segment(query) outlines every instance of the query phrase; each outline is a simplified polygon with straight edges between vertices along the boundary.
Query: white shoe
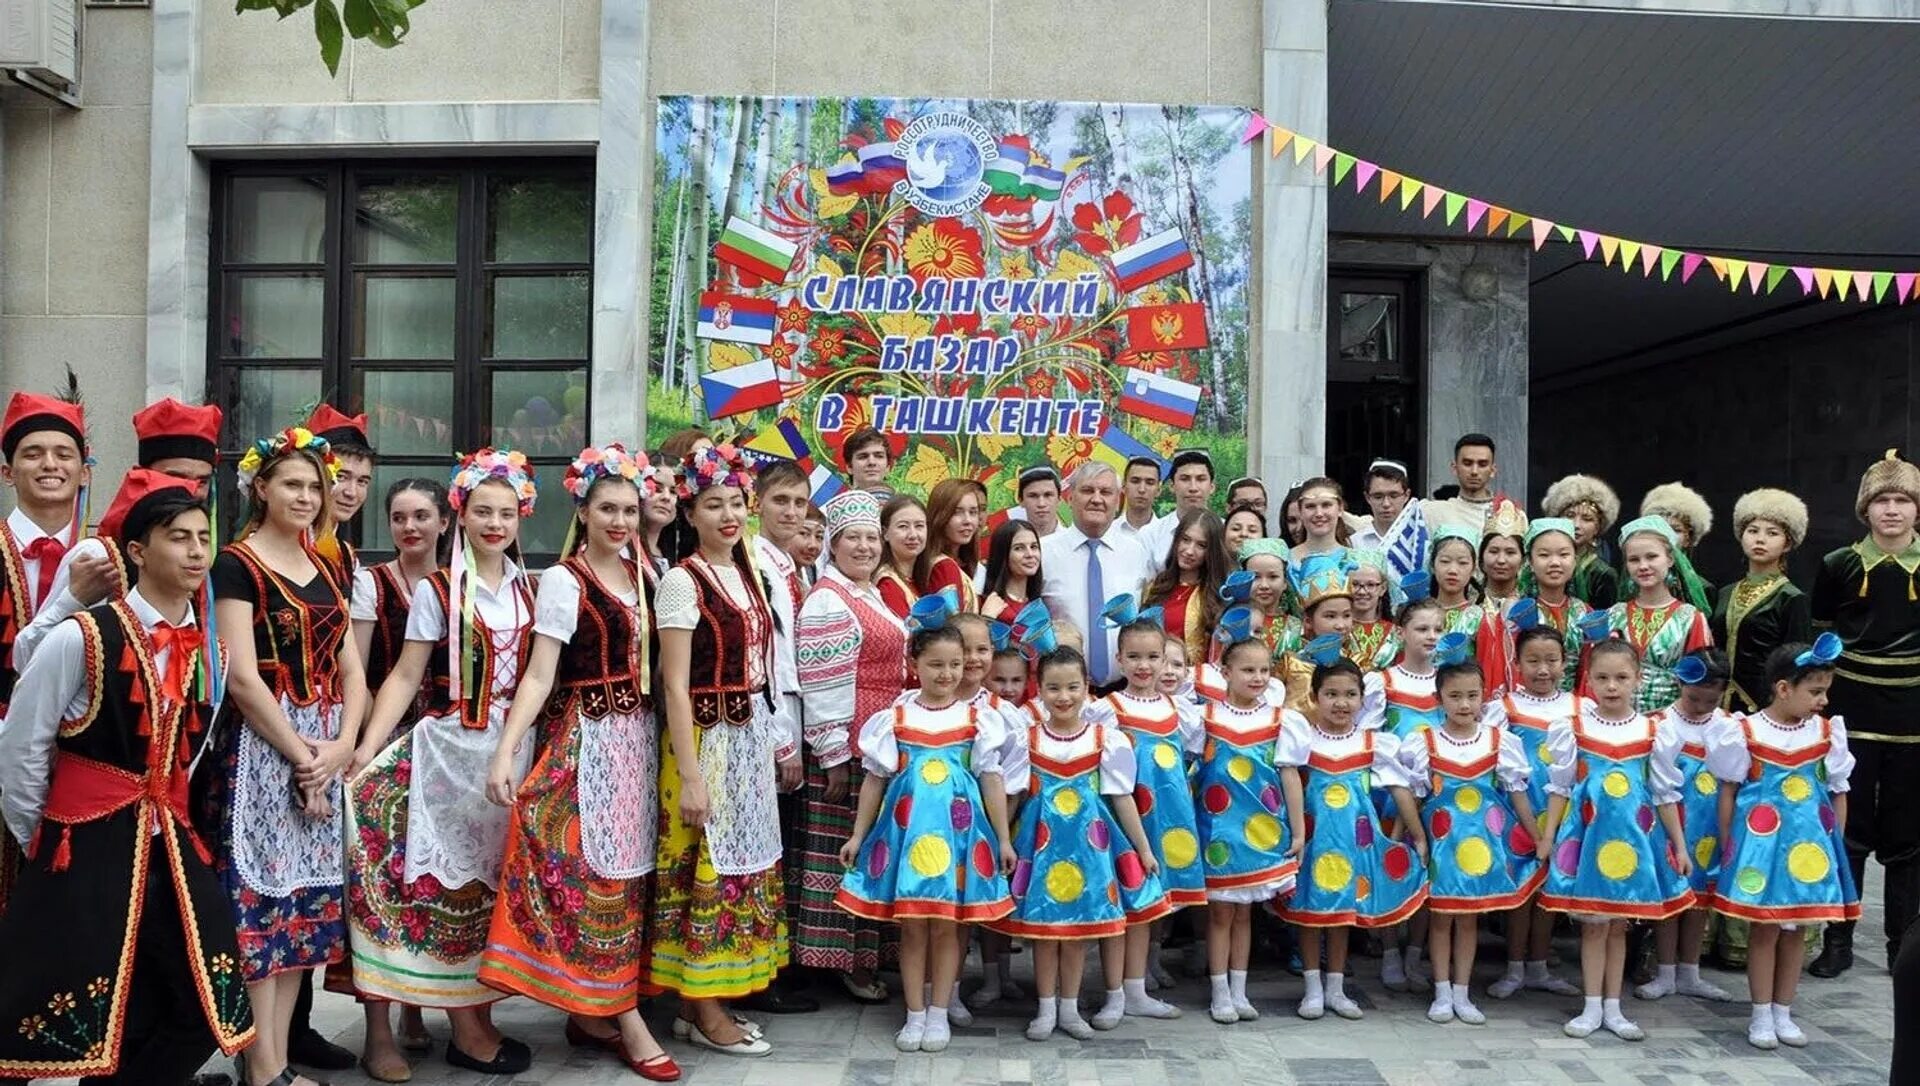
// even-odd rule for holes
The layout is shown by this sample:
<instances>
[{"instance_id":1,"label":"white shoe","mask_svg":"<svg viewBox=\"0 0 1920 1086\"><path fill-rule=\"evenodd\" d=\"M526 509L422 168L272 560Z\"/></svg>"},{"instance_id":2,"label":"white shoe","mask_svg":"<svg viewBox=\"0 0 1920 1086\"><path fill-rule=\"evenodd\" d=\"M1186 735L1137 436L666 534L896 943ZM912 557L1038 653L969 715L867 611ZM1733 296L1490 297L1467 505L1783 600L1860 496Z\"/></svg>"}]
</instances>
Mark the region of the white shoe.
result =
<instances>
[{"instance_id":1,"label":"white shoe","mask_svg":"<svg viewBox=\"0 0 1920 1086\"><path fill-rule=\"evenodd\" d=\"M985 1008L1008 997L1002 988L995 986L987 985L977 990L964 1000L973 1008ZM953 1019L954 1006L950 1005L949 1010L949 1018Z\"/></svg>"},{"instance_id":2,"label":"white shoe","mask_svg":"<svg viewBox=\"0 0 1920 1086\"><path fill-rule=\"evenodd\" d=\"M1220 1024L1233 1024L1239 1022L1240 1018L1232 1002L1223 1003L1215 1002L1211 1004L1209 1014L1213 1021Z\"/></svg>"},{"instance_id":3,"label":"white shoe","mask_svg":"<svg viewBox=\"0 0 1920 1086\"><path fill-rule=\"evenodd\" d=\"M951 1031L947 1022L928 1021L919 1051L933 1053L946 1050L951 1040Z\"/></svg>"},{"instance_id":4,"label":"white shoe","mask_svg":"<svg viewBox=\"0 0 1920 1086\"><path fill-rule=\"evenodd\" d=\"M953 999L947 1009L947 1020L952 1025L964 1027L971 1026L974 1021L974 1016L960 999Z\"/></svg>"},{"instance_id":5,"label":"white shoe","mask_svg":"<svg viewBox=\"0 0 1920 1086\"><path fill-rule=\"evenodd\" d=\"M748 1033L739 1041L729 1045L719 1043L712 1040L695 1025L690 1030L690 1042L695 1046L730 1055L748 1057L757 1057L769 1054L772 1050L772 1046L764 1038ZM896 1043L900 1042L897 1036Z\"/></svg>"},{"instance_id":6,"label":"white shoe","mask_svg":"<svg viewBox=\"0 0 1920 1086\"><path fill-rule=\"evenodd\" d=\"M1327 996L1327 1005L1340 1018L1348 1020L1360 1020L1363 1016L1362 1008L1353 1000L1343 993L1334 994Z\"/></svg>"},{"instance_id":7,"label":"white shoe","mask_svg":"<svg viewBox=\"0 0 1920 1086\"><path fill-rule=\"evenodd\" d=\"M760 1025L743 1016L736 1013L731 1016L732 1022L752 1039L759 1039L764 1035ZM675 1039L684 1041L691 1040L692 1023L687 1020L676 1016L672 1021L671 1034Z\"/></svg>"},{"instance_id":8,"label":"white shoe","mask_svg":"<svg viewBox=\"0 0 1920 1086\"><path fill-rule=\"evenodd\" d=\"M1589 1017L1584 1013L1568 1021L1563 1028L1563 1032L1566 1036L1576 1038L1586 1038L1599 1029L1602 1023L1599 1017Z\"/></svg>"},{"instance_id":9,"label":"white shoe","mask_svg":"<svg viewBox=\"0 0 1920 1086\"><path fill-rule=\"evenodd\" d=\"M1765 1050L1773 1050L1779 1048L1779 1039L1771 1021L1763 1020L1750 1021L1747 1038L1753 1047Z\"/></svg>"},{"instance_id":10,"label":"white shoe","mask_svg":"<svg viewBox=\"0 0 1920 1086\"><path fill-rule=\"evenodd\" d=\"M1526 979L1524 987L1528 990L1543 991L1562 996L1584 996L1584 989L1560 977L1550 974L1543 978L1535 977Z\"/></svg>"},{"instance_id":11,"label":"white shoe","mask_svg":"<svg viewBox=\"0 0 1920 1086\"><path fill-rule=\"evenodd\" d=\"M1641 1041L1645 1039L1645 1032L1636 1024L1623 1016L1617 1018L1607 1019L1602 1022L1607 1030L1623 1040L1630 1041Z\"/></svg>"},{"instance_id":12,"label":"white shoe","mask_svg":"<svg viewBox=\"0 0 1920 1086\"><path fill-rule=\"evenodd\" d=\"M1802 1029L1790 1018L1783 1018L1776 1013L1773 1024L1775 1034L1780 1043L1789 1047L1802 1048L1808 1045L1809 1039Z\"/></svg>"},{"instance_id":13,"label":"white shoe","mask_svg":"<svg viewBox=\"0 0 1920 1086\"><path fill-rule=\"evenodd\" d=\"M1091 1027L1099 1031L1109 1031L1116 1028L1121 1024L1126 1012L1125 1000L1107 1002L1090 1020Z\"/></svg>"},{"instance_id":14,"label":"white shoe","mask_svg":"<svg viewBox=\"0 0 1920 1086\"><path fill-rule=\"evenodd\" d=\"M1123 1006L1124 1016L1167 1020L1180 1018L1182 1013L1179 1007L1148 995L1144 1000L1137 1002L1129 1000Z\"/></svg>"},{"instance_id":15,"label":"white shoe","mask_svg":"<svg viewBox=\"0 0 1920 1086\"><path fill-rule=\"evenodd\" d=\"M1298 1006L1297 1013L1300 1018L1308 1020L1317 1020L1323 1017L1326 1010L1324 995L1308 995L1303 998Z\"/></svg>"},{"instance_id":16,"label":"white shoe","mask_svg":"<svg viewBox=\"0 0 1920 1086\"><path fill-rule=\"evenodd\" d=\"M1488 995L1492 998L1500 1000L1509 999L1525 987L1524 977L1509 974L1502 977L1491 984L1488 989Z\"/></svg>"},{"instance_id":17,"label":"white shoe","mask_svg":"<svg viewBox=\"0 0 1920 1086\"><path fill-rule=\"evenodd\" d=\"M1076 1016L1072 1018L1062 1018L1058 1024L1058 1028L1072 1037L1079 1040L1091 1040L1095 1035L1095 1030L1087 1021Z\"/></svg>"},{"instance_id":18,"label":"white shoe","mask_svg":"<svg viewBox=\"0 0 1920 1086\"><path fill-rule=\"evenodd\" d=\"M1703 978L1696 982L1677 981L1675 991L1679 994L1714 1002L1730 1002L1734 997L1727 991Z\"/></svg>"},{"instance_id":19,"label":"white shoe","mask_svg":"<svg viewBox=\"0 0 1920 1086\"><path fill-rule=\"evenodd\" d=\"M1651 1001L1660 999L1672 994L1677 990L1675 986L1657 979L1633 988L1635 997L1642 1000Z\"/></svg>"},{"instance_id":20,"label":"white shoe","mask_svg":"<svg viewBox=\"0 0 1920 1086\"><path fill-rule=\"evenodd\" d=\"M1034 1042L1043 1042L1049 1039L1056 1027L1056 1021L1038 1018L1031 1020L1025 1032L1027 1039Z\"/></svg>"},{"instance_id":21,"label":"white shoe","mask_svg":"<svg viewBox=\"0 0 1920 1086\"><path fill-rule=\"evenodd\" d=\"M1457 988L1451 1002L1457 1020L1470 1025L1484 1025L1487 1020L1485 1014L1476 1007L1464 993L1465 988Z\"/></svg>"},{"instance_id":22,"label":"white shoe","mask_svg":"<svg viewBox=\"0 0 1920 1086\"><path fill-rule=\"evenodd\" d=\"M1455 1006L1450 998L1441 999L1437 998L1430 1006L1426 1014L1429 1021L1439 1024L1449 1023L1455 1020L1456 1016Z\"/></svg>"},{"instance_id":23,"label":"white shoe","mask_svg":"<svg viewBox=\"0 0 1920 1086\"><path fill-rule=\"evenodd\" d=\"M1238 1021L1256 1021L1260 1016L1258 1010L1247 1000L1237 1000L1232 1004Z\"/></svg>"}]
</instances>

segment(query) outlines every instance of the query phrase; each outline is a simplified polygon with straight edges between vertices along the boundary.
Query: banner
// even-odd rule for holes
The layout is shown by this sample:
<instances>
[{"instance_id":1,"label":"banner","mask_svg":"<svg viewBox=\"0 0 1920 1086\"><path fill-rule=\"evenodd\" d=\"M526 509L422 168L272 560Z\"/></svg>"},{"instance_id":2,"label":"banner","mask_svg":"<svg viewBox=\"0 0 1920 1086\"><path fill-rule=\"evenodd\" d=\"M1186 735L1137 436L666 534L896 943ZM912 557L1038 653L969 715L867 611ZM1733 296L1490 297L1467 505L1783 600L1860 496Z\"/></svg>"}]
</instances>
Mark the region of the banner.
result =
<instances>
[{"instance_id":1,"label":"banner","mask_svg":"<svg viewBox=\"0 0 1920 1086\"><path fill-rule=\"evenodd\" d=\"M982 100L663 97L656 129L648 433L654 443L689 425L748 440L759 450L838 470L840 443L868 424L888 434L901 461L892 482L916 494L951 476L986 484L991 509L1014 504L1013 483L1022 468L1048 461L1065 472L1117 448L1143 448L1164 459L1186 446L1209 449L1221 480L1244 473L1250 271L1252 266L1251 153L1241 138L1245 112L1224 108Z\"/></svg>"}]
</instances>

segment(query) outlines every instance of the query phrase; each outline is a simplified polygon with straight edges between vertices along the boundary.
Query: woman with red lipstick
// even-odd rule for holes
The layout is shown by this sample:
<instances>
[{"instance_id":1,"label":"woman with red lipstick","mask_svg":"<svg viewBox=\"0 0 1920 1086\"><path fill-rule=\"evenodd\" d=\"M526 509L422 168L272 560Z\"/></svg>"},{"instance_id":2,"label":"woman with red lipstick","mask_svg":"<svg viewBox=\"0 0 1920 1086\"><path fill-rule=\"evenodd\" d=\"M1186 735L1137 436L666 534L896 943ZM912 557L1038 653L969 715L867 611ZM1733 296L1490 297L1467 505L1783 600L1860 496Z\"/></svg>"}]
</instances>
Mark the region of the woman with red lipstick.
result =
<instances>
[{"instance_id":1,"label":"woman with red lipstick","mask_svg":"<svg viewBox=\"0 0 1920 1086\"><path fill-rule=\"evenodd\" d=\"M732 1017L722 1002L765 989L788 958L774 755L783 737L768 689L774 674L773 616L744 540L753 480L738 448L723 444L690 452L679 472L680 518L686 528L672 537L697 541L661 579L656 596L662 684L670 745L662 757L660 803L664 811L653 919L650 980L679 994L688 1037L696 1045L729 1054L759 1056L772 1050L754 1026Z\"/></svg>"},{"instance_id":2,"label":"woman with red lipstick","mask_svg":"<svg viewBox=\"0 0 1920 1086\"><path fill-rule=\"evenodd\" d=\"M615 444L581 451L564 479L578 511L570 532L585 540L566 560L542 573L533 609L533 643L486 773L488 798L511 811L498 893L477 974L481 983L568 1012L568 1043L610 1050L640 1076L656 1081L676 1081L681 1070L660 1046L637 1011L645 956L647 879L655 863L657 732L651 710L648 583L627 549L638 532L646 459ZM540 735L530 771L521 745L538 719Z\"/></svg>"},{"instance_id":3,"label":"woman with red lipstick","mask_svg":"<svg viewBox=\"0 0 1920 1086\"><path fill-rule=\"evenodd\" d=\"M928 499L928 550L931 556L925 580L920 586L920 595L933 595L949 587L955 590L961 612L977 611L978 599L974 578L979 565L979 530L985 514L986 491L983 485L974 480L946 479L933 486Z\"/></svg>"},{"instance_id":4,"label":"woman with red lipstick","mask_svg":"<svg viewBox=\"0 0 1920 1086\"><path fill-rule=\"evenodd\" d=\"M359 748L368 763L348 787L348 909L355 989L369 997L446 1010L453 1027L446 1058L451 1065L498 1076L516 1074L531 1065L531 1050L494 1029L487 1008L503 996L477 978L506 848L509 812L487 799L487 771L526 660L533 622L534 596L514 557L522 519L533 514L532 472L522 454L483 449L462 459L445 498L459 514L456 542L460 552L451 570L434 570L414 588L402 647L375 699ZM411 1075L389 1040L386 1053L370 1051L362 1066L378 1081L404 1081ZM422 698L427 705L412 728L389 741L398 726L413 719ZM517 750L513 767L523 776L532 751ZM370 1003L369 1022L384 1026L384 1006Z\"/></svg>"}]
</instances>

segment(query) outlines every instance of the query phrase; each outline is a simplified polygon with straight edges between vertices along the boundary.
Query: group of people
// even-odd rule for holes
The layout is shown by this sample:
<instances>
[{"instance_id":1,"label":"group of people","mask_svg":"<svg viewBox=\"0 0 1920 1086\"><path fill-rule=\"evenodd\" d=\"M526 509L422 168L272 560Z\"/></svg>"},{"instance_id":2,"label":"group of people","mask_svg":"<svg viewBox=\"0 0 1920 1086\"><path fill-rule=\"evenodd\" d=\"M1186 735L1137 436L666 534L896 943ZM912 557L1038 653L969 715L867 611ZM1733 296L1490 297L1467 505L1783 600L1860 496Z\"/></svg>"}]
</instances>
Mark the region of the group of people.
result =
<instances>
[{"instance_id":1,"label":"group of people","mask_svg":"<svg viewBox=\"0 0 1920 1086\"><path fill-rule=\"evenodd\" d=\"M687 430L646 454L615 443L581 450L553 491L518 452L487 447L462 457L448 479L405 478L380 495L393 558L364 562L348 540L375 473L365 420L323 406L303 425L254 441L236 467L245 527L219 541L210 495L220 411L165 399L134 416L139 456L89 537L87 424L77 403L20 392L0 420L0 455L17 504L0 533L0 766L0 1078L185 1084L217 1046L250 1086L313 1086L295 1064L403 1082L432 1042L421 1009L446 1013L448 1063L488 1075L525 1071L531 1050L493 1025L491 1004L518 995L565 1012L568 1043L609 1053L646 1079L672 1082L681 1071L639 1012L645 999L677 995L673 1039L743 1057L773 1050L752 1014L816 1009L798 974L828 978L855 1001L904 1003L900 1050L940 1052L971 1015L958 981L975 942L983 965L975 1006L1021 994L1007 964L1017 945L1032 953L1036 1041L1178 1016L1160 946L1193 906L1217 1023L1246 1022L1256 905L1297 932L1302 1018L1362 1015L1345 986L1352 928L1382 940L1384 984L1431 984L1433 1022L1485 1022L1469 991L1482 915L1504 921L1510 962L1492 997L1535 988L1586 1000L1565 1032L1642 1037L1621 1006L1627 924L1655 924L1659 972L1637 995L1727 998L1698 972L1709 914L1745 924L1753 1045L1806 1044L1790 1013L1809 927L1826 925L1817 973L1848 969L1865 857L1886 864L1889 959L1915 909L1916 814L1897 786L1914 746L1920 667L1920 469L1890 456L1866 471L1856 507L1869 535L1826 559L1809 595L1787 581L1784 559L1806 535L1806 506L1781 490L1748 493L1733 511L1750 572L1714 596L1687 559L1713 520L1704 500L1679 484L1659 488L1625 526L1612 490L1586 475L1556 482L1536 519L1494 492L1494 442L1461 438L1452 497L1414 502L1405 468L1377 461L1358 515L1333 479L1308 479L1271 511L1260 480L1236 479L1216 515L1214 465L1205 452L1020 472L1017 509L995 512L977 482L942 480L923 500L888 487L896 453L885 434L859 430L838 449L848 484L820 508L808 471ZM363 1003L366 1043L357 1057L321 1040L306 1021L314 976ZM540 500L575 508L561 560L536 574L523 566L519 533ZM1548 971L1554 913L1580 928L1580 985ZM1104 997L1090 1016L1078 1004L1088 943L1098 945Z\"/></svg>"}]
</instances>

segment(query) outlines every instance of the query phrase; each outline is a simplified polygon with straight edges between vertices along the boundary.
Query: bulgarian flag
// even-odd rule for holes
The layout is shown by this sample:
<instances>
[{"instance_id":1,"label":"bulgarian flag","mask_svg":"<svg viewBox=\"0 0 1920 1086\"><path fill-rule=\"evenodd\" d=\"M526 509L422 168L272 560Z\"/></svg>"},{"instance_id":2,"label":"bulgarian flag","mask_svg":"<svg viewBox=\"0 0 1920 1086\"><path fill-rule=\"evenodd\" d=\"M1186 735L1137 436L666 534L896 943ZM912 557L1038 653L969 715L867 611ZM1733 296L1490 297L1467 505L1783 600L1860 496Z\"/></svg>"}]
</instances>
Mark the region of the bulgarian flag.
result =
<instances>
[{"instance_id":1,"label":"bulgarian flag","mask_svg":"<svg viewBox=\"0 0 1920 1086\"><path fill-rule=\"evenodd\" d=\"M717 260L765 280L777 283L784 280L798 248L796 244L736 216L730 218L715 251Z\"/></svg>"}]
</instances>

